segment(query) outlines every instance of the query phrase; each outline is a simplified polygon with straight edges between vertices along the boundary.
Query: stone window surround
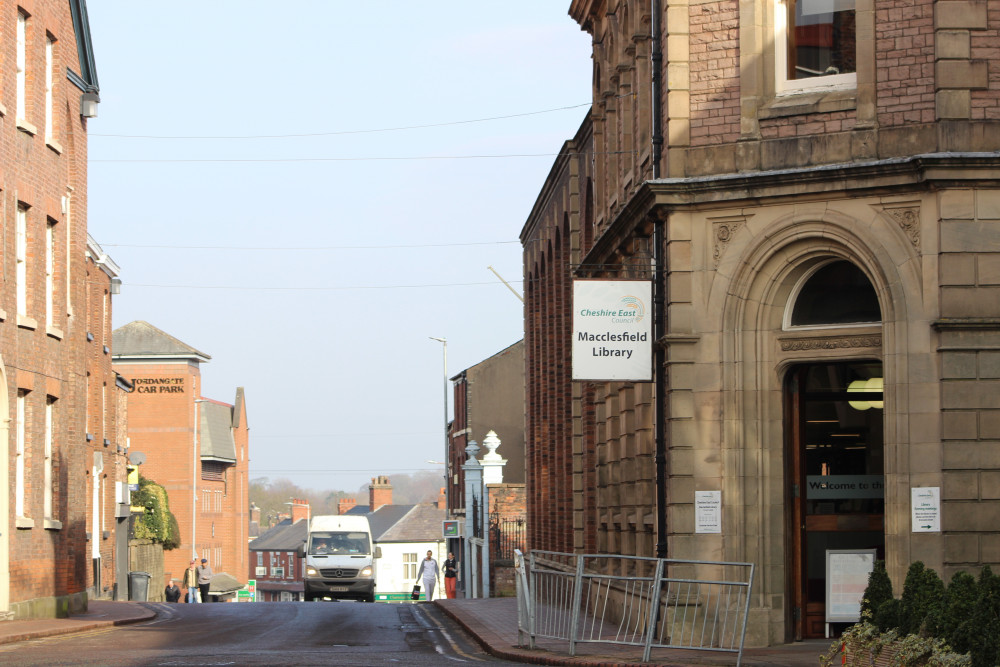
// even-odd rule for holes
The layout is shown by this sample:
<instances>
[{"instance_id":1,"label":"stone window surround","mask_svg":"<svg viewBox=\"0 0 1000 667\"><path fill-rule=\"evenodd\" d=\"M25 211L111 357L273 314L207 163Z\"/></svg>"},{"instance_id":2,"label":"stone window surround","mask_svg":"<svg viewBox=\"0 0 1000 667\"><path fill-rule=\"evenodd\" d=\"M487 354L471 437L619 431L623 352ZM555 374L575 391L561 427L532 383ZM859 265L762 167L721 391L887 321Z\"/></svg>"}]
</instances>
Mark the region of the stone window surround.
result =
<instances>
[{"instance_id":1,"label":"stone window surround","mask_svg":"<svg viewBox=\"0 0 1000 667\"><path fill-rule=\"evenodd\" d=\"M757 0L740 4L740 44L741 138L747 140L760 139L759 119L811 113L829 112L856 109L857 128L874 128L876 121L875 88L875 39L864 38L875 34L875 19L874 0L856 0L857 60L856 86L847 88L836 86L826 88L815 88L778 94L776 57L773 38L776 12L784 0Z\"/></svg>"}]
</instances>

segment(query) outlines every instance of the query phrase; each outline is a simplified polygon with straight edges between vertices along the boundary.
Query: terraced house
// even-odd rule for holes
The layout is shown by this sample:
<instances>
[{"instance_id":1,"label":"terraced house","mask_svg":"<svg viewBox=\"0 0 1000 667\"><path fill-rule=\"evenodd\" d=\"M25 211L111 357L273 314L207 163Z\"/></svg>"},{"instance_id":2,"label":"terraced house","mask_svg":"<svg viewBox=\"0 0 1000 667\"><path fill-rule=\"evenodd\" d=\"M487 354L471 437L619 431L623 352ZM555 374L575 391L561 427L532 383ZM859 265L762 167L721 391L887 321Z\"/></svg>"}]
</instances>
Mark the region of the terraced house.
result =
<instances>
[{"instance_id":1,"label":"terraced house","mask_svg":"<svg viewBox=\"0 0 1000 667\"><path fill-rule=\"evenodd\" d=\"M87 382L88 324L86 283L87 223L87 120L96 115L99 90L84 0L4 0L0 2L0 214L3 226L0 295L0 401L6 412L0 423L0 442L4 443L0 470L0 618L61 615L86 605L91 556L86 518L92 458L85 423Z\"/></svg>"},{"instance_id":2,"label":"terraced house","mask_svg":"<svg viewBox=\"0 0 1000 667\"><path fill-rule=\"evenodd\" d=\"M530 548L751 562L758 566L747 643L764 645L823 635L826 610L828 551L873 548L900 585L909 562L920 560L945 575L1000 563L1000 258L1000 5L990 0L572 0L568 12L593 38L593 107L557 160L522 231L525 282L526 456ZM655 382L572 381L570 351L573 279L644 279L653 283ZM717 526L696 517L696 496L719 498Z\"/></svg>"}]
</instances>

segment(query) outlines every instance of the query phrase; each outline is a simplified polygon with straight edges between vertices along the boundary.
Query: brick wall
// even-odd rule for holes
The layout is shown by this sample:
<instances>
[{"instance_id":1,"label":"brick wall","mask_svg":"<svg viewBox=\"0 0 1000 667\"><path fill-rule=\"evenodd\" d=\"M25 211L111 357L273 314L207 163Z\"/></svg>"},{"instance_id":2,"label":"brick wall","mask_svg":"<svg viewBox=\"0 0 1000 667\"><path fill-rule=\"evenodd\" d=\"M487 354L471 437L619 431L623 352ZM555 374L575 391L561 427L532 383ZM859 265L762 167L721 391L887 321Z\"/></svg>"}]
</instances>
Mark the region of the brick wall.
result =
<instances>
[{"instance_id":1,"label":"brick wall","mask_svg":"<svg viewBox=\"0 0 1000 667\"><path fill-rule=\"evenodd\" d=\"M86 319L85 268L87 184L86 175L87 148L86 121L79 116L80 91L65 78L66 67L79 71L76 41L68 3L42 0L15 3L0 0L0 33L5 34L0 101L5 110L0 129L0 192L4 229L2 279L0 290L0 347L7 415L15 416L18 390L25 395L24 452L24 510L22 518L15 517L16 420L3 428L8 444L2 475L0 515L8 521L0 533L0 578L0 600L0 616L9 609L18 617L61 614L85 604L88 558L85 530L87 452L83 419L85 400ZM14 74L16 20L20 8L29 14L26 30L27 101L24 120L17 119ZM18 316L15 230L18 207L26 209L27 252L26 261L27 308L24 315ZM46 33L56 37L54 56L54 119L51 137L46 141L44 74ZM46 518L43 505L45 412L47 402L53 402L52 447L52 514ZM52 225L53 295L51 312L47 308L45 268L47 228Z\"/></svg>"}]
</instances>

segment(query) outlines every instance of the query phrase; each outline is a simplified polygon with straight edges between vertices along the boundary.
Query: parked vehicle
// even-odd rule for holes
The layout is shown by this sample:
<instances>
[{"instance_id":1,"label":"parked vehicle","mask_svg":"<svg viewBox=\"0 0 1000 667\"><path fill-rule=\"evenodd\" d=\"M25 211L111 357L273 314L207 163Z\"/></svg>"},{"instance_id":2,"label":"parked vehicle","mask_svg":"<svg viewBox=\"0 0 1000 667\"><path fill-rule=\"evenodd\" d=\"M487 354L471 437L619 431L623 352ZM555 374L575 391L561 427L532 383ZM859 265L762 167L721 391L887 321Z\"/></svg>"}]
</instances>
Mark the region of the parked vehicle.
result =
<instances>
[{"instance_id":1,"label":"parked vehicle","mask_svg":"<svg viewBox=\"0 0 1000 667\"><path fill-rule=\"evenodd\" d=\"M305 559L304 582L304 599L308 601L325 598L336 599L353 599L374 603L376 585L373 559L381 557L380 547L373 547L368 518L363 516L320 515L311 518L307 542L299 547L299 556Z\"/></svg>"}]
</instances>

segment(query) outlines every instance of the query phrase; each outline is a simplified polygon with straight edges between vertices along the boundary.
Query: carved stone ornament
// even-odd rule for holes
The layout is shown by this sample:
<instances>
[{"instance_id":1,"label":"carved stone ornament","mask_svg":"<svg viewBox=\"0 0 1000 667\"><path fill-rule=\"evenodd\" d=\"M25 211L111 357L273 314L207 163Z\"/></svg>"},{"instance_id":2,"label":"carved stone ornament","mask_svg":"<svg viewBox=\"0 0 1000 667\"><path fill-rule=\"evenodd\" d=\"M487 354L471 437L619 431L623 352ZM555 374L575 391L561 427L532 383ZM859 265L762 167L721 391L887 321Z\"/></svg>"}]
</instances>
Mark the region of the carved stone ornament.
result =
<instances>
[{"instance_id":1,"label":"carved stone ornament","mask_svg":"<svg viewBox=\"0 0 1000 667\"><path fill-rule=\"evenodd\" d=\"M871 335L847 336L808 338L788 338L780 341L781 351L792 351L832 349L857 348L880 348L882 344L882 337L879 333Z\"/></svg>"},{"instance_id":2,"label":"carved stone ornament","mask_svg":"<svg viewBox=\"0 0 1000 667\"><path fill-rule=\"evenodd\" d=\"M885 209L885 212L892 217L907 236L915 249L920 250L920 240L919 209L915 207L911 208L901 208Z\"/></svg>"},{"instance_id":3,"label":"carved stone ornament","mask_svg":"<svg viewBox=\"0 0 1000 667\"><path fill-rule=\"evenodd\" d=\"M713 263L717 268L733 236L745 225L746 218L739 218L713 222L714 247L713 256Z\"/></svg>"}]
</instances>

